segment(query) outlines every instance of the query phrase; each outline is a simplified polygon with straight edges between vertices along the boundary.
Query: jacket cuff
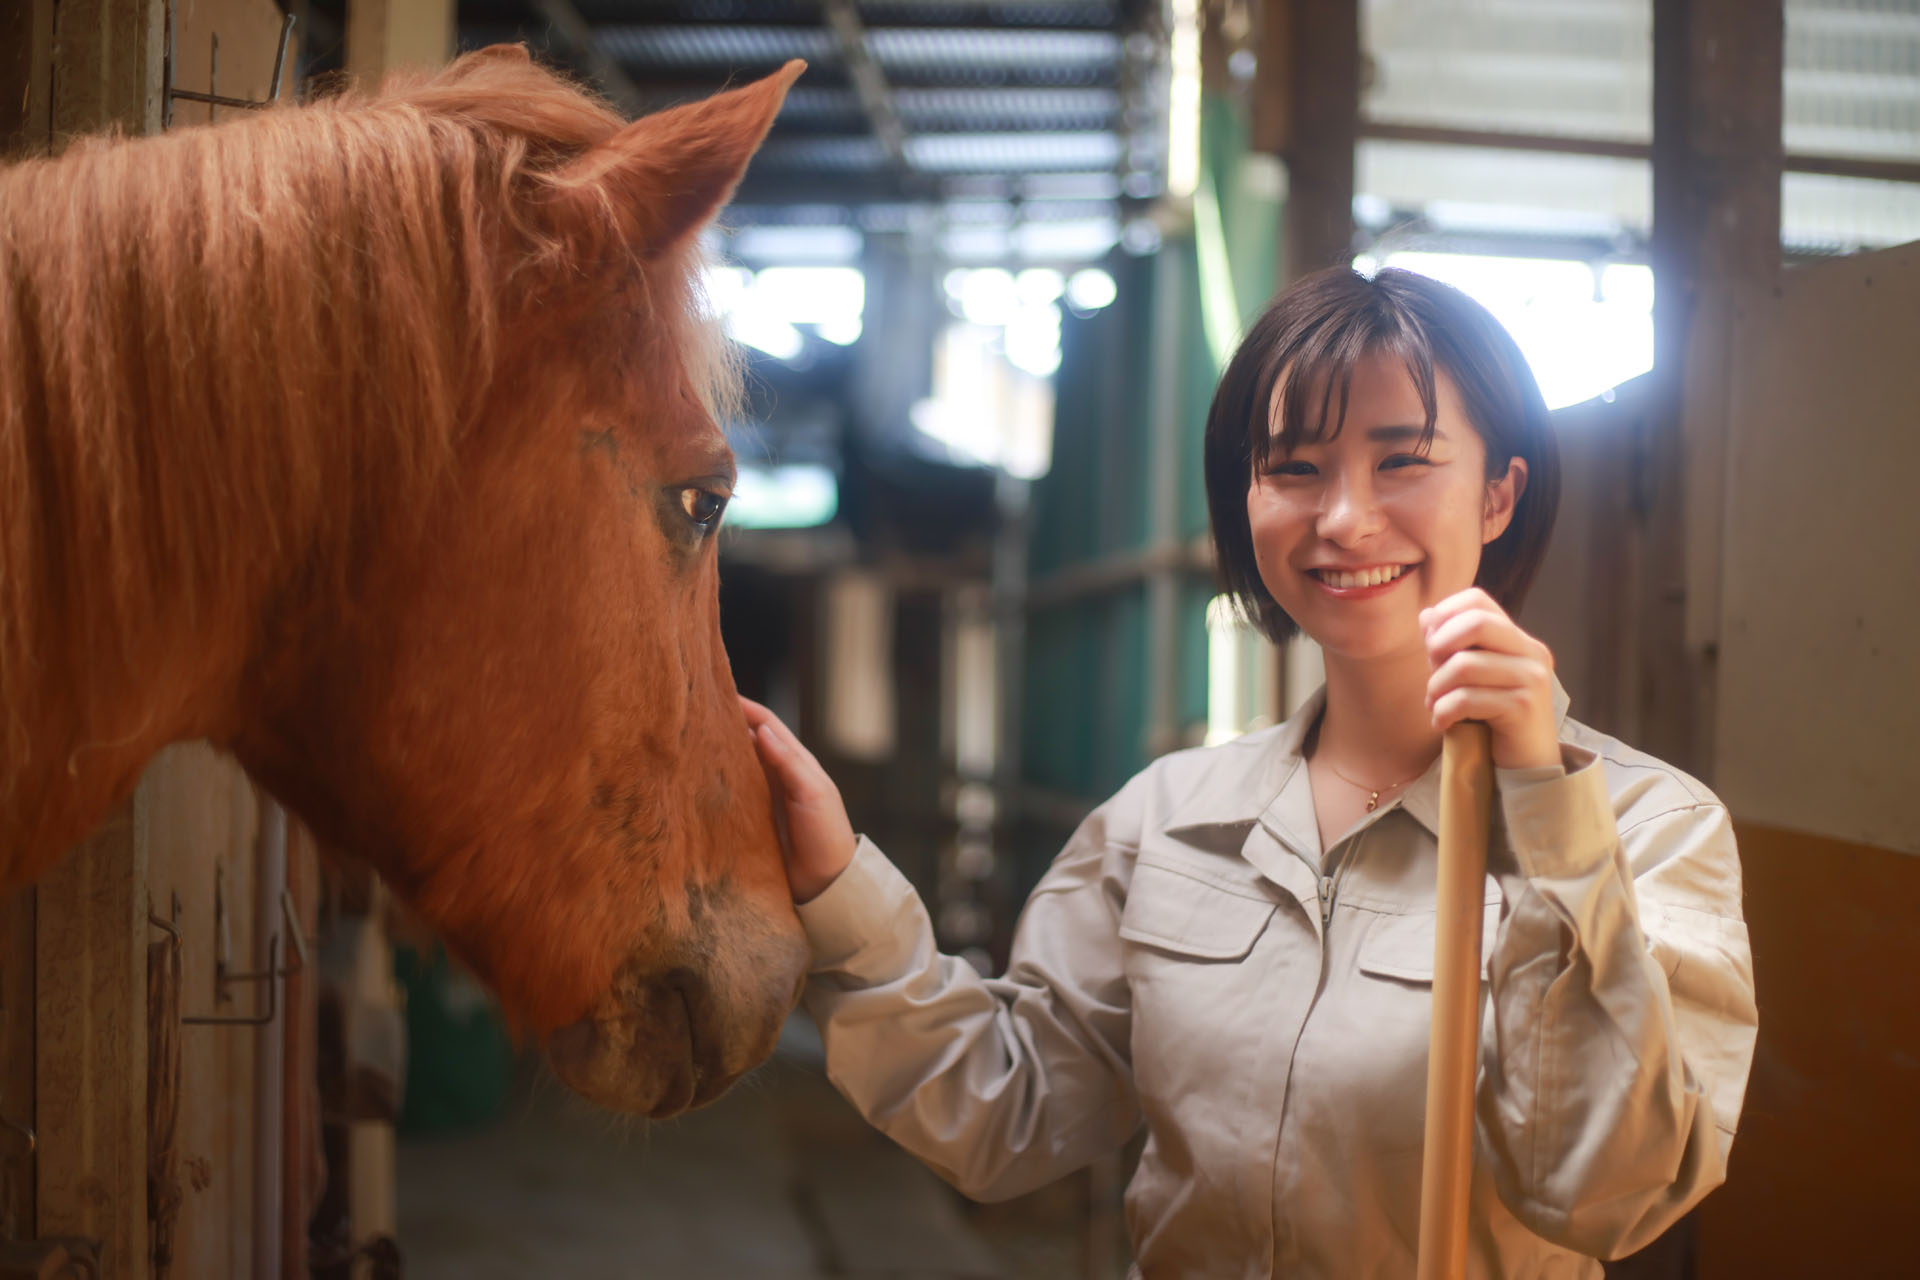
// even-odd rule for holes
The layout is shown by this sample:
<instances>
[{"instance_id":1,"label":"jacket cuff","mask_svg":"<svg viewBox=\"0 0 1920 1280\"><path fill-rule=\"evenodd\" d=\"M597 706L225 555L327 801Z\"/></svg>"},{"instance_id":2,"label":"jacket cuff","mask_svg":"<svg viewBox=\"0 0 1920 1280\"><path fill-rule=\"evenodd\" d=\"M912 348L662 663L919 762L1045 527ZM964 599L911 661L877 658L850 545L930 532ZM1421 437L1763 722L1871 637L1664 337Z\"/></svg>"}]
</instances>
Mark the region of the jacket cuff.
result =
<instances>
[{"instance_id":1,"label":"jacket cuff","mask_svg":"<svg viewBox=\"0 0 1920 1280\"><path fill-rule=\"evenodd\" d=\"M917 905L917 896L911 884L872 841L861 834L852 860L826 889L807 902L795 906L812 951L811 973L856 972L868 977L876 967L885 968L884 955L874 953L897 940L904 931L894 925L902 913Z\"/></svg>"},{"instance_id":2,"label":"jacket cuff","mask_svg":"<svg viewBox=\"0 0 1920 1280\"><path fill-rule=\"evenodd\" d=\"M1617 826L1603 766L1594 754L1581 748L1562 746L1564 768L1496 770L1496 779L1507 838L1525 876L1557 878L1585 874L1610 857L1618 841Z\"/></svg>"}]
</instances>

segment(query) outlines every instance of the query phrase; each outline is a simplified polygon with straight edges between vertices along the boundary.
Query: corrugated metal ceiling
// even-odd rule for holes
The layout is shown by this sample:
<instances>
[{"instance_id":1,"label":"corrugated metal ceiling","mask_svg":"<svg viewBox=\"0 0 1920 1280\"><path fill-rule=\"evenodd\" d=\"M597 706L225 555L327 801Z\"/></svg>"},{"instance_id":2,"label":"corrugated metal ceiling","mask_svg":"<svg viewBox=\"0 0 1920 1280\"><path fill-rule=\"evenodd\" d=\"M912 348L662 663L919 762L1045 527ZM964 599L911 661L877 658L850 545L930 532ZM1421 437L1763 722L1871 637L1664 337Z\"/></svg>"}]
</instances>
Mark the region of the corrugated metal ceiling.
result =
<instances>
[{"instance_id":1,"label":"corrugated metal ceiling","mask_svg":"<svg viewBox=\"0 0 1920 1280\"><path fill-rule=\"evenodd\" d=\"M651 111L771 71L792 57L810 64L728 211L730 224L843 222L887 225L899 219L874 210L927 201L1021 202L1021 219L1115 220L1125 199L1149 199L1165 185L1159 71L1165 41L1154 36L1161 8L1151 0L863 0L850 6L865 34L859 47L884 82L886 105L901 132L897 154L888 144L828 13L835 0L578 0L571 6L592 41L592 51L570 47L542 0L469 0L458 7L462 47L520 38L553 59L586 71L592 56L606 57L628 83L630 106Z\"/></svg>"}]
</instances>

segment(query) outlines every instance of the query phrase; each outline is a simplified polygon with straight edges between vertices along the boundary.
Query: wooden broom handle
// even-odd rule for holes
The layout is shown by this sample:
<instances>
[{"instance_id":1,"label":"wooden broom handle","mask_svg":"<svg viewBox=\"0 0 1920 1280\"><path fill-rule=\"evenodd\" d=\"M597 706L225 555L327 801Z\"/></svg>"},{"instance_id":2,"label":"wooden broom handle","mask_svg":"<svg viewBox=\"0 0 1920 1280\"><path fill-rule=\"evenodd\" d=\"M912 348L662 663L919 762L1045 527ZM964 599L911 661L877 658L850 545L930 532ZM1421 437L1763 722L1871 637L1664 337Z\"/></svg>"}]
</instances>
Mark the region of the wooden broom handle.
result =
<instances>
[{"instance_id":1,"label":"wooden broom handle","mask_svg":"<svg viewBox=\"0 0 1920 1280\"><path fill-rule=\"evenodd\" d=\"M1493 784L1489 728L1482 722L1461 722L1446 730L1443 743L1438 851L1433 1009L1427 1084L1417 1280L1464 1280L1473 1139L1473 1099L1478 1055L1479 989L1485 874Z\"/></svg>"}]
</instances>

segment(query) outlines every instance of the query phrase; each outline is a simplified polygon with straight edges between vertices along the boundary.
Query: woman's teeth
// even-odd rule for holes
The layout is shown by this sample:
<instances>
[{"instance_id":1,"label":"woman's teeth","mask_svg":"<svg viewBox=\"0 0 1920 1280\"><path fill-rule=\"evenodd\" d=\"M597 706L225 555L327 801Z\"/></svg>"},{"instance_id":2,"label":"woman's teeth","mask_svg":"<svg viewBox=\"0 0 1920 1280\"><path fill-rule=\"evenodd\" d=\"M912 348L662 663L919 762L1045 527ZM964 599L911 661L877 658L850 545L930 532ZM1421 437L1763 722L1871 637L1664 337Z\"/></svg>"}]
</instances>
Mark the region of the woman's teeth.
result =
<instances>
[{"instance_id":1,"label":"woman's teeth","mask_svg":"<svg viewBox=\"0 0 1920 1280\"><path fill-rule=\"evenodd\" d=\"M1317 569L1312 571L1326 584L1337 589L1354 589L1380 585L1395 580L1405 572L1408 566L1401 565L1375 568L1354 572L1325 569Z\"/></svg>"}]
</instances>

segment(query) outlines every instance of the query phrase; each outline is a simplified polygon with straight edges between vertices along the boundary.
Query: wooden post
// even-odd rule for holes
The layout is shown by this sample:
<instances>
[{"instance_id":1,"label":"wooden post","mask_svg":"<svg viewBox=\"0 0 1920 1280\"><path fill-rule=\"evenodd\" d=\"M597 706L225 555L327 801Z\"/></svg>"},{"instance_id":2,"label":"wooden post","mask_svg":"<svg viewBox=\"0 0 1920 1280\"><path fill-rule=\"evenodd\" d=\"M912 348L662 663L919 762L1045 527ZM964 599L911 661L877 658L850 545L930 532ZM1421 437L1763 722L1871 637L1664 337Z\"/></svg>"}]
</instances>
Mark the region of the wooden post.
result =
<instances>
[{"instance_id":1,"label":"wooden post","mask_svg":"<svg viewBox=\"0 0 1920 1280\"><path fill-rule=\"evenodd\" d=\"M137 838L132 806L124 806L36 885L35 1075L38 1142L35 1236L84 1236L102 1241L104 1267L118 1280L146 1275L148 1265L146 952L148 936L144 841Z\"/></svg>"},{"instance_id":2,"label":"wooden post","mask_svg":"<svg viewBox=\"0 0 1920 1280\"><path fill-rule=\"evenodd\" d=\"M1355 192L1355 150L1359 127L1361 50L1358 0L1265 0L1260 10L1259 71L1254 90L1252 141L1253 149L1280 154L1287 163L1289 179L1284 215L1281 276L1290 281L1322 267L1350 261L1353 235L1352 204Z\"/></svg>"},{"instance_id":3,"label":"wooden post","mask_svg":"<svg viewBox=\"0 0 1920 1280\"><path fill-rule=\"evenodd\" d=\"M1638 745L1697 775L1710 778L1715 652L1698 621L1718 597L1717 522L1722 440L1686 438L1687 368L1695 338L1697 305L1732 280L1771 278L1779 269L1784 0L1655 0L1654 13L1653 267L1656 276L1654 398L1634 461L1633 500L1642 522L1636 559L1640 580L1634 695L1628 729Z\"/></svg>"},{"instance_id":4,"label":"wooden post","mask_svg":"<svg viewBox=\"0 0 1920 1280\"><path fill-rule=\"evenodd\" d=\"M164 35L164 5L158 0L61 0L53 9L51 60L53 76L49 126L56 147L68 139L113 124L132 135L157 132L160 122L161 70Z\"/></svg>"},{"instance_id":5,"label":"wooden post","mask_svg":"<svg viewBox=\"0 0 1920 1280\"><path fill-rule=\"evenodd\" d=\"M346 33L346 70L356 80L371 85L388 71L408 66L429 70L442 66L452 54L454 41L454 16L452 0L355 0L347 6Z\"/></svg>"},{"instance_id":6,"label":"wooden post","mask_svg":"<svg viewBox=\"0 0 1920 1280\"><path fill-rule=\"evenodd\" d=\"M1282 286L1322 267L1352 260L1355 153L1359 134L1361 71L1359 0L1257 0L1257 69L1252 95L1249 143L1252 150L1282 156L1289 175L1275 275ZM1268 656L1276 701L1269 713L1278 721L1304 691L1287 687L1287 646L1274 646Z\"/></svg>"}]
</instances>

